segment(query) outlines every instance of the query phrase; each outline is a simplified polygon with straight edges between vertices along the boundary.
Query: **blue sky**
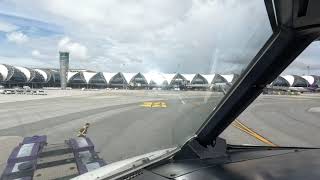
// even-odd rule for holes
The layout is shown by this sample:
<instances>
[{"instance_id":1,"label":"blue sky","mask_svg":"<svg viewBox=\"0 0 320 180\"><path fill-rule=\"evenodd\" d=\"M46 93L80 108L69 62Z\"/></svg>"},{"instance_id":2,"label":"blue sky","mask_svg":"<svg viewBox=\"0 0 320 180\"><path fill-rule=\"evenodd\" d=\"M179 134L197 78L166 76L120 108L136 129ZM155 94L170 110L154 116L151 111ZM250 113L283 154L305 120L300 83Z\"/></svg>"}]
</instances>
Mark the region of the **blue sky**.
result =
<instances>
[{"instance_id":1,"label":"blue sky","mask_svg":"<svg viewBox=\"0 0 320 180\"><path fill-rule=\"evenodd\" d=\"M67 0L0 0L0 63L33 67L58 67L58 51L70 51L70 64L72 68L84 68L98 71L149 72L158 71L168 73L178 72L187 73L236 73L241 71L248 63L271 34L271 30L262 1L250 0L243 4L236 0L225 1L221 0L163 0L159 1L141 0ZM306 74L309 65L311 73L319 75L320 64L317 60L318 56L319 43L314 43L283 73ZM252 26L243 26L247 23L256 24Z\"/></svg>"}]
</instances>

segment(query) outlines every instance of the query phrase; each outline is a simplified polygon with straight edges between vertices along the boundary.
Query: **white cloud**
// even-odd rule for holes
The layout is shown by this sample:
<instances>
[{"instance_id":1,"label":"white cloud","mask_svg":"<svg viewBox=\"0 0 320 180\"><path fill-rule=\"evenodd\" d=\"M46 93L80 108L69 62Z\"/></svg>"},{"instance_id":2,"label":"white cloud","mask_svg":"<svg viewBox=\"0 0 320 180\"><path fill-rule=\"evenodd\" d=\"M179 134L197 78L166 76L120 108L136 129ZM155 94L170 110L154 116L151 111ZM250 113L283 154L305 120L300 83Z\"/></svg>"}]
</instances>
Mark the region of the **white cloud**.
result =
<instances>
[{"instance_id":1,"label":"white cloud","mask_svg":"<svg viewBox=\"0 0 320 180\"><path fill-rule=\"evenodd\" d=\"M9 33L5 36L7 36L7 40L10 42L15 42L13 43L21 44L27 42L29 40L28 36L24 34L21 32L13 32Z\"/></svg>"},{"instance_id":2,"label":"white cloud","mask_svg":"<svg viewBox=\"0 0 320 180\"><path fill-rule=\"evenodd\" d=\"M41 56L42 58L42 54L37 50L32 50L31 55L32 53L32 56L40 58Z\"/></svg>"},{"instance_id":3,"label":"white cloud","mask_svg":"<svg viewBox=\"0 0 320 180\"><path fill-rule=\"evenodd\" d=\"M320 69L320 64L318 60L319 58L319 52L320 42L318 41L316 41L311 44L294 60L286 69L283 73L284 74L294 74L301 75L309 73L312 74L319 75Z\"/></svg>"},{"instance_id":4,"label":"white cloud","mask_svg":"<svg viewBox=\"0 0 320 180\"><path fill-rule=\"evenodd\" d=\"M61 51L66 51L70 52L70 57L73 59L78 60L76 59L84 60L88 58L87 49L87 47L81 44L76 42L72 42L70 38L68 37L63 37L58 43L58 50Z\"/></svg>"},{"instance_id":5,"label":"white cloud","mask_svg":"<svg viewBox=\"0 0 320 180\"><path fill-rule=\"evenodd\" d=\"M8 32L16 30L18 27L12 24L5 22L0 21L0 31L4 32Z\"/></svg>"},{"instance_id":6,"label":"white cloud","mask_svg":"<svg viewBox=\"0 0 320 180\"><path fill-rule=\"evenodd\" d=\"M52 49L70 51L70 59L88 59L88 52L90 52L90 61L73 61L80 65L90 68L99 63L100 69L116 71L139 71L146 72L150 69L157 69L162 72L205 73L225 73L238 72L248 64L250 60L271 34L271 30L263 1L248 0L244 3L236 0L161 0L157 1L143 0L110 0L106 1L100 0L57 0L53 1L47 0L31 0L25 1L13 0L13 10L18 10L19 14L39 20L56 24L63 29L66 37L49 37L59 39L49 45L34 43L30 49L36 49L45 54L55 54Z\"/></svg>"},{"instance_id":7,"label":"white cloud","mask_svg":"<svg viewBox=\"0 0 320 180\"><path fill-rule=\"evenodd\" d=\"M163 0L159 1L141 0L136 1L128 0L107 0L109 1L93 0L89 1L85 0L72 0L74 1L57 0L53 1L49 0L43 0L43 1L36 3L41 11L46 11L59 17L72 20L72 21L86 25L99 26L110 26L120 28L141 29L152 28L156 28L161 25L174 21L182 15L190 8L192 1L190 0ZM74 7L76 3L77 8Z\"/></svg>"},{"instance_id":8,"label":"white cloud","mask_svg":"<svg viewBox=\"0 0 320 180\"><path fill-rule=\"evenodd\" d=\"M45 68L54 66L52 65L54 64L50 64L46 61L41 61L36 58L24 57L16 57L4 56L0 55L0 63L4 63L12 65L20 66L31 67L43 67Z\"/></svg>"}]
</instances>

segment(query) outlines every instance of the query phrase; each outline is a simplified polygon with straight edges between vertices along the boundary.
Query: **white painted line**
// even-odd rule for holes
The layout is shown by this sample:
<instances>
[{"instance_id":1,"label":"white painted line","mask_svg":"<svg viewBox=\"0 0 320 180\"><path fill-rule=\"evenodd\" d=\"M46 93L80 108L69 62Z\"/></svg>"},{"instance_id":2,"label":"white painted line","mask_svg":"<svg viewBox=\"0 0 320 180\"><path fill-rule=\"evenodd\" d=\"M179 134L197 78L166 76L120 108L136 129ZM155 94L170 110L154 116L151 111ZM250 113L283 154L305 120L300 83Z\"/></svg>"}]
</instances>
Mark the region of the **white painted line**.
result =
<instances>
[{"instance_id":1,"label":"white painted line","mask_svg":"<svg viewBox=\"0 0 320 180\"><path fill-rule=\"evenodd\" d=\"M320 107L311 107L313 108L309 108L308 111L309 112L320 112Z\"/></svg>"},{"instance_id":2,"label":"white painted line","mask_svg":"<svg viewBox=\"0 0 320 180\"><path fill-rule=\"evenodd\" d=\"M184 102L179 94L179 98L182 104L186 104L185 101Z\"/></svg>"}]
</instances>

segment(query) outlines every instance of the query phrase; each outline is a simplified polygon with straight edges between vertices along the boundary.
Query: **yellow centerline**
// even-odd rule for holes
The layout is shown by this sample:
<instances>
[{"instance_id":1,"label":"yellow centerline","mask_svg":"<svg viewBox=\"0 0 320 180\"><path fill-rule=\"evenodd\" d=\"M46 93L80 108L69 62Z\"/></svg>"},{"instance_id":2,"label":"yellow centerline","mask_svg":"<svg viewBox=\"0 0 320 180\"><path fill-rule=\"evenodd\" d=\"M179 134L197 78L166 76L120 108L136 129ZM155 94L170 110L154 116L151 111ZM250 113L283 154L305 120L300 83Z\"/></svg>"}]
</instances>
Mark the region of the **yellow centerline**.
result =
<instances>
[{"instance_id":1,"label":"yellow centerline","mask_svg":"<svg viewBox=\"0 0 320 180\"><path fill-rule=\"evenodd\" d=\"M246 133L250 135L260 141L271 146L276 147L277 145L273 143L269 140L259 134L248 127L242 123L238 120L235 120L232 124L233 126Z\"/></svg>"}]
</instances>

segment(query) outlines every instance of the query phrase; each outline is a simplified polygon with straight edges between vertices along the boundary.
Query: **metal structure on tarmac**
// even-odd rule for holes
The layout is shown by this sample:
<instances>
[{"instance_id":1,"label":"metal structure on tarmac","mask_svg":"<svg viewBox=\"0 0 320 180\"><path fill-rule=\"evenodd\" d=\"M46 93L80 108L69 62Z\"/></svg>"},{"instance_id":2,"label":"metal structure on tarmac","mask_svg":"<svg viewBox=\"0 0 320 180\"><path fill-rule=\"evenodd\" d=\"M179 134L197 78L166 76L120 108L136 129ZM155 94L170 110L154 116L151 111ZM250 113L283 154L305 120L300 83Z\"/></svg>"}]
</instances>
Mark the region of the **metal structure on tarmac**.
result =
<instances>
[{"instance_id":1,"label":"metal structure on tarmac","mask_svg":"<svg viewBox=\"0 0 320 180\"><path fill-rule=\"evenodd\" d=\"M18 179L18 178L26 180L29 179L69 179L93 170L105 165L106 165L105 161L100 158L94 148L92 141L86 137L71 138L63 143L57 144L48 144L46 136L25 137L22 142L13 150L7 161L7 165L1 177L2 180Z\"/></svg>"}]
</instances>

